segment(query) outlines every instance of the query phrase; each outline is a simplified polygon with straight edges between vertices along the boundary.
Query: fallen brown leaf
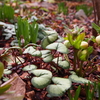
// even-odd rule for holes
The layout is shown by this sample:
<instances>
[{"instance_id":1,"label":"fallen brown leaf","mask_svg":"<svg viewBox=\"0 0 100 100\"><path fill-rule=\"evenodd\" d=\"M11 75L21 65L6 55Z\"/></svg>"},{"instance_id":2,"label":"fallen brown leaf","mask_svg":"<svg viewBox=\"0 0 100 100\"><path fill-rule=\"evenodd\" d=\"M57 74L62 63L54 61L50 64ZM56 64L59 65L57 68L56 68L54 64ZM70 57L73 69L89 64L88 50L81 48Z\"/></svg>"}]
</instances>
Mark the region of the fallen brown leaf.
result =
<instances>
[{"instance_id":1,"label":"fallen brown leaf","mask_svg":"<svg viewBox=\"0 0 100 100\"><path fill-rule=\"evenodd\" d=\"M27 100L32 100L35 94L35 92L34 91L30 91L26 93L26 96Z\"/></svg>"},{"instance_id":2,"label":"fallen brown leaf","mask_svg":"<svg viewBox=\"0 0 100 100\"><path fill-rule=\"evenodd\" d=\"M18 77L10 84L12 84L10 88L7 92L14 91L14 92L13 96L17 97L18 96L24 96L26 91L25 87L26 85L18 75L19 74L15 73L11 76L14 77ZM22 100L23 100L23 99L22 98Z\"/></svg>"}]
</instances>

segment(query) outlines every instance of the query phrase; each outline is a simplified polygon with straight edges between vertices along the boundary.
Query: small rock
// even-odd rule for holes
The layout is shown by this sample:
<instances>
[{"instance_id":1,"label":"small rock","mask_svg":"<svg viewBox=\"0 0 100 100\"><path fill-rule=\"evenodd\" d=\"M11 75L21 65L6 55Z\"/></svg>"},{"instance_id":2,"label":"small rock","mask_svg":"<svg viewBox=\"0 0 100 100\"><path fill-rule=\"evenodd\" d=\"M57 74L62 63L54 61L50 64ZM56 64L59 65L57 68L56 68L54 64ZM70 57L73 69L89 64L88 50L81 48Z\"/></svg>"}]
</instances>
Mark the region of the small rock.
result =
<instances>
[{"instance_id":1,"label":"small rock","mask_svg":"<svg viewBox=\"0 0 100 100\"><path fill-rule=\"evenodd\" d=\"M75 17L79 19L87 19L87 17L85 13L81 8L77 13L76 11Z\"/></svg>"}]
</instances>

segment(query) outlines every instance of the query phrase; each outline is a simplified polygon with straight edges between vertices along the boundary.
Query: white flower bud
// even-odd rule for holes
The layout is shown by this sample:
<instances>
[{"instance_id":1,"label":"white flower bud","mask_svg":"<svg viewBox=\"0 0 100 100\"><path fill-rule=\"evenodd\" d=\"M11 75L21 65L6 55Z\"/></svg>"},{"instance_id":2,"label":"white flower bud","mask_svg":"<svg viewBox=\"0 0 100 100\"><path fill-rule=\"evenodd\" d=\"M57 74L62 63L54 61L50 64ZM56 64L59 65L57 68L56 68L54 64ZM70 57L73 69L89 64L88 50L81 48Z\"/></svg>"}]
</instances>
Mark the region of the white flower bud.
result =
<instances>
[{"instance_id":1,"label":"white flower bud","mask_svg":"<svg viewBox=\"0 0 100 100\"><path fill-rule=\"evenodd\" d=\"M87 54L87 50L83 50L81 53L82 55L86 55Z\"/></svg>"},{"instance_id":2,"label":"white flower bud","mask_svg":"<svg viewBox=\"0 0 100 100\"><path fill-rule=\"evenodd\" d=\"M86 49L88 47L88 43L84 41L82 41L80 46L81 46L82 49Z\"/></svg>"},{"instance_id":3,"label":"white flower bud","mask_svg":"<svg viewBox=\"0 0 100 100\"><path fill-rule=\"evenodd\" d=\"M71 45L69 41L67 40L66 40L63 42L66 47L69 48Z\"/></svg>"},{"instance_id":4,"label":"white flower bud","mask_svg":"<svg viewBox=\"0 0 100 100\"><path fill-rule=\"evenodd\" d=\"M72 33L73 35L77 35L78 33L77 29L76 31L75 29Z\"/></svg>"},{"instance_id":5,"label":"white flower bud","mask_svg":"<svg viewBox=\"0 0 100 100\"><path fill-rule=\"evenodd\" d=\"M100 35L96 37L96 41L99 45L100 44Z\"/></svg>"}]
</instances>

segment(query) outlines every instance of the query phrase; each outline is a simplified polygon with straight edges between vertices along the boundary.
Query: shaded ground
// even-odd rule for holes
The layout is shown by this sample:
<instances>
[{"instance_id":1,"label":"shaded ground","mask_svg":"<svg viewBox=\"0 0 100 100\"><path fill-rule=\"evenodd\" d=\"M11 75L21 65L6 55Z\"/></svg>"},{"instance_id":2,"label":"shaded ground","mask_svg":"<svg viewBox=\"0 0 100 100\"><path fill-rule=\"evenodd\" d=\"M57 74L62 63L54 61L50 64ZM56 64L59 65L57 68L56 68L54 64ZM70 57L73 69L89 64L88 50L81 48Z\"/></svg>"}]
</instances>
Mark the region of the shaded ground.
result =
<instances>
[{"instance_id":1,"label":"shaded ground","mask_svg":"<svg viewBox=\"0 0 100 100\"><path fill-rule=\"evenodd\" d=\"M25 6L29 8L26 8L30 11L29 13L32 14L32 12L36 12L33 15L37 17L39 19L38 22L39 24L43 24L47 27L51 27L52 29L56 30L59 35L63 37L66 36L66 32L67 28L66 27L72 28L76 25L80 27L84 27L85 28L84 32L86 33L86 38L90 38L92 34L92 30L91 23L92 22L94 21L94 17L92 13L87 19L79 19L75 18L75 14L76 12L75 8L78 4L79 5L83 3L71 2L66 2L66 4L69 8L68 11L68 15L63 15L62 13L58 14L57 9L57 3L53 4L51 4L44 2L40 3L34 2L32 3L26 3L22 5L27 5ZM69 100L67 92L66 92L64 96L55 98L50 98L46 96L47 94L46 88L42 89L38 89L32 86L31 81L30 83L30 78L25 77L29 75L28 72L23 72L21 69L26 65L30 64L34 64L38 66L40 68L50 70L53 74L54 76L65 77L67 78L69 74L70 76L69 70L72 70L72 68L68 70L64 70L64 73L60 73L60 74L56 72L50 67L53 64L51 63L48 65L47 63L41 62L41 59L36 58L34 62L34 57L30 57L30 55L20 55L20 53L19 52L15 50L15 51L10 54L14 53L12 54L15 55L19 55L25 59L25 63L19 65L13 64L12 67L13 65L12 71L18 74L18 75L25 83L26 84L25 89L25 96L24 100ZM85 77L86 78L94 82L96 81L100 81L98 77L100 74L100 49L96 44L92 44L93 48L94 46L94 51L89 58L89 60L90 60L95 57L96 58L92 60L91 65L89 69L87 71ZM6 48L10 47L10 42L14 39L12 38L8 39L10 40L5 40L2 36L2 31L0 31L0 47L2 47ZM69 56L69 60L70 60L72 66L73 60L73 48L69 48L70 50ZM81 92L79 100L86 100L85 96L86 96L84 88L83 88L82 92ZM73 87L72 94L73 95L79 84L77 84L73 83ZM95 66L96 67L96 70L92 72L92 68L91 66ZM91 1L90 3L86 2L89 6L92 6ZM87 63L84 63L84 68L83 68L84 70ZM41 7L45 7L47 9L41 9ZM0 53L1 55L3 52L3 50L1 50ZM38 6L34 8L36 9L31 8L34 6ZM3 63L5 63L5 67L7 66L6 62ZM8 77L12 76L13 75L8 75ZM94 65L98 64L98 66L96 66ZM22 15L23 16L24 16L23 12ZM98 55L97 56L97 57L94 56ZM27 15L27 13L25 14L26 15ZM37 48L40 49L42 48ZM58 56L57 54L56 56Z\"/></svg>"}]
</instances>

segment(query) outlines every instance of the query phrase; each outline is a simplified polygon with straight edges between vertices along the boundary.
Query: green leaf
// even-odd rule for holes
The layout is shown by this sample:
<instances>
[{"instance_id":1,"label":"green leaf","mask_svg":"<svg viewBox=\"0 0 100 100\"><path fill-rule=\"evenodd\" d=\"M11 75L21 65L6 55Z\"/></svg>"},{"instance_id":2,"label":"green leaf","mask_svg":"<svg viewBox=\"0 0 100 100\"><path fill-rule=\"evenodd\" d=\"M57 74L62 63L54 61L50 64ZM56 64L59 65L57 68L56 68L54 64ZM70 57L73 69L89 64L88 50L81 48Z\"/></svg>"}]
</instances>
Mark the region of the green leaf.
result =
<instances>
[{"instance_id":1,"label":"green leaf","mask_svg":"<svg viewBox=\"0 0 100 100\"><path fill-rule=\"evenodd\" d=\"M85 4L80 5L76 6L76 9L77 11L81 9L84 11L87 16L91 15L93 10L93 7L91 7Z\"/></svg>"},{"instance_id":2,"label":"green leaf","mask_svg":"<svg viewBox=\"0 0 100 100\"><path fill-rule=\"evenodd\" d=\"M51 52L50 50L41 50L42 55L43 55L47 54Z\"/></svg>"},{"instance_id":3,"label":"green leaf","mask_svg":"<svg viewBox=\"0 0 100 100\"><path fill-rule=\"evenodd\" d=\"M88 100L92 100L94 98L96 87L96 83L92 84L90 84L90 82L87 84L85 84L86 95L86 99ZM91 85L93 85L93 88L91 88Z\"/></svg>"},{"instance_id":4,"label":"green leaf","mask_svg":"<svg viewBox=\"0 0 100 100\"><path fill-rule=\"evenodd\" d=\"M28 53L32 55L36 50L32 47L34 46L30 46L24 50L23 54L24 54Z\"/></svg>"},{"instance_id":5,"label":"green leaf","mask_svg":"<svg viewBox=\"0 0 100 100\"><path fill-rule=\"evenodd\" d=\"M81 48L80 47L81 41L79 40L75 40L73 46L77 49Z\"/></svg>"},{"instance_id":6,"label":"green leaf","mask_svg":"<svg viewBox=\"0 0 100 100\"><path fill-rule=\"evenodd\" d=\"M57 32L53 30L54 31L45 31L45 32L47 36L43 39L41 44L42 48L44 48L45 49L47 45L48 45L53 42L58 38L58 36Z\"/></svg>"},{"instance_id":7,"label":"green leaf","mask_svg":"<svg viewBox=\"0 0 100 100\"><path fill-rule=\"evenodd\" d=\"M80 60L85 61L88 59L88 53L87 49L82 50L78 51L78 56Z\"/></svg>"},{"instance_id":8,"label":"green leaf","mask_svg":"<svg viewBox=\"0 0 100 100\"><path fill-rule=\"evenodd\" d=\"M0 94L2 94L7 91L10 87L11 86L11 82L17 78L15 77L11 79L4 83L0 86Z\"/></svg>"},{"instance_id":9,"label":"green leaf","mask_svg":"<svg viewBox=\"0 0 100 100\"><path fill-rule=\"evenodd\" d=\"M10 6L4 5L0 7L0 18L1 20L5 20L5 18L8 22L9 21L13 20L14 16L14 9Z\"/></svg>"},{"instance_id":10,"label":"green leaf","mask_svg":"<svg viewBox=\"0 0 100 100\"><path fill-rule=\"evenodd\" d=\"M11 84L7 84L3 86L0 86L0 94L2 94L6 91L11 87Z\"/></svg>"},{"instance_id":11,"label":"green leaf","mask_svg":"<svg viewBox=\"0 0 100 100\"><path fill-rule=\"evenodd\" d=\"M55 97L62 96L66 91L67 90L71 87L72 84L70 80L65 78L54 77L53 76L52 81L55 83L51 85L48 85L47 90L49 98L50 97Z\"/></svg>"},{"instance_id":12,"label":"green leaf","mask_svg":"<svg viewBox=\"0 0 100 100\"><path fill-rule=\"evenodd\" d=\"M24 45L26 45L30 42L29 29L29 24L27 20L28 19L22 19L19 17L18 19L16 31L16 35L19 42L20 47L21 45L21 38L25 39L24 40Z\"/></svg>"},{"instance_id":13,"label":"green leaf","mask_svg":"<svg viewBox=\"0 0 100 100\"><path fill-rule=\"evenodd\" d=\"M90 46L87 48L88 56L93 52L93 47L91 46Z\"/></svg>"},{"instance_id":14,"label":"green leaf","mask_svg":"<svg viewBox=\"0 0 100 100\"><path fill-rule=\"evenodd\" d=\"M41 69L36 69L38 70L33 70L29 72L32 73L38 77L33 77L31 80L32 85L35 87L40 89L44 88L51 82L52 74L50 71Z\"/></svg>"},{"instance_id":15,"label":"green leaf","mask_svg":"<svg viewBox=\"0 0 100 100\"><path fill-rule=\"evenodd\" d=\"M94 23L92 23L92 27L100 34L100 27Z\"/></svg>"},{"instance_id":16,"label":"green leaf","mask_svg":"<svg viewBox=\"0 0 100 100\"><path fill-rule=\"evenodd\" d=\"M45 88L49 83L50 85L51 80L50 79L39 77L41 78L37 77L35 77L31 79L31 82L33 86L40 89Z\"/></svg>"},{"instance_id":17,"label":"green leaf","mask_svg":"<svg viewBox=\"0 0 100 100\"><path fill-rule=\"evenodd\" d=\"M57 34L58 33L54 30L51 30L47 31L49 30L45 30L43 31L47 34L46 35L50 36L49 35Z\"/></svg>"},{"instance_id":18,"label":"green leaf","mask_svg":"<svg viewBox=\"0 0 100 100\"><path fill-rule=\"evenodd\" d=\"M59 43L57 47L57 51L61 53L67 54L68 53L68 49L67 48L64 44L60 43Z\"/></svg>"},{"instance_id":19,"label":"green leaf","mask_svg":"<svg viewBox=\"0 0 100 100\"><path fill-rule=\"evenodd\" d=\"M74 43L72 34L68 33L67 36L68 34L68 39L71 45L75 44Z\"/></svg>"},{"instance_id":20,"label":"green leaf","mask_svg":"<svg viewBox=\"0 0 100 100\"><path fill-rule=\"evenodd\" d=\"M42 40L41 45L43 49L45 49L47 45L51 44L50 43L47 37L46 37Z\"/></svg>"},{"instance_id":21,"label":"green leaf","mask_svg":"<svg viewBox=\"0 0 100 100\"><path fill-rule=\"evenodd\" d=\"M41 40L45 37L43 33L42 32L38 32L38 38Z\"/></svg>"},{"instance_id":22,"label":"green leaf","mask_svg":"<svg viewBox=\"0 0 100 100\"><path fill-rule=\"evenodd\" d=\"M64 38L59 36L57 40L58 43L60 43L64 41Z\"/></svg>"},{"instance_id":23,"label":"green leaf","mask_svg":"<svg viewBox=\"0 0 100 100\"><path fill-rule=\"evenodd\" d=\"M71 94L70 92L70 88L68 91L68 94L69 100L74 100L74 99Z\"/></svg>"},{"instance_id":24,"label":"green leaf","mask_svg":"<svg viewBox=\"0 0 100 100\"><path fill-rule=\"evenodd\" d=\"M97 84L98 88L99 100L100 100L100 82Z\"/></svg>"},{"instance_id":25,"label":"green leaf","mask_svg":"<svg viewBox=\"0 0 100 100\"><path fill-rule=\"evenodd\" d=\"M67 54L68 52L68 50L64 44L60 43L51 43L53 44L49 44L46 48L46 49L55 50L56 50L61 53Z\"/></svg>"},{"instance_id":26,"label":"green leaf","mask_svg":"<svg viewBox=\"0 0 100 100\"><path fill-rule=\"evenodd\" d=\"M31 55L35 56L39 56L38 57L42 56L42 55L41 51L38 50L36 51Z\"/></svg>"},{"instance_id":27,"label":"green leaf","mask_svg":"<svg viewBox=\"0 0 100 100\"><path fill-rule=\"evenodd\" d=\"M85 37L85 33L82 33L78 35L78 40L79 40L83 41Z\"/></svg>"},{"instance_id":28,"label":"green leaf","mask_svg":"<svg viewBox=\"0 0 100 100\"><path fill-rule=\"evenodd\" d=\"M66 60L63 60L62 57L57 57L59 58L53 58L55 59L51 60L57 64L58 62L58 66L63 68L64 69L68 69L70 67L70 63Z\"/></svg>"},{"instance_id":29,"label":"green leaf","mask_svg":"<svg viewBox=\"0 0 100 100\"><path fill-rule=\"evenodd\" d=\"M23 100L24 96L22 95L14 95L14 93L6 92L8 93L4 93L1 97L0 95L0 99L1 100L1 99L4 100ZM3 98L4 99L2 99L2 98Z\"/></svg>"},{"instance_id":30,"label":"green leaf","mask_svg":"<svg viewBox=\"0 0 100 100\"><path fill-rule=\"evenodd\" d=\"M94 47L90 46L86 49L81 51L79 51L79 59L83 61L86 61L91 53L93 52L93 48Z\"/></svg>"},{"instance_id":31,"label":"green leaf","mask_svg":"<svg viewBox=\"0 0 100 100\"><path fill-rule=\"evenodd\" d=\"M85 54L83 56L82 54L79 58L81 59L79 60L86 61L87 59L87 55Z\"/></svg>"},{"instance_id":32,"label":"green leaf","mask_svg":"<svg viewBox=\"0 0 100 100\"><path fill-rule=\"evenodd\" d=\"M12 71L8 69L4 69L4 74L8 75L12 73Z\"/></svg>"},{"instance_id":33,"label":"green leaf","mask_svg":"<svg viewBox=\"0 0 100 100\"><path fill-rule=\"evenodd\" d=\"M80 77L78 77L75 73L71 75L70 74L69 78L72 82L79 83L90 83L88 82L92 83L92 82L84 78Z\"/></svg>"},{"instance_id":34,"label":"green leaf","mask_svg":"<svg viewBox=\"0 0 100 100\"><path fill-rule=\"evenodd\" d=\"M53 57L51 54L44 54L46 55L42 55L42 56L44 62L48 62L52 61Z\"/></svg>"},{"instance_id":35,"label":"green leaf","mask_svg":"<svg viewBox=\"0 0 100 100\"><path fill-rule=\"evenodd\" d=\"M79 49L82 41L83 41L84 37L85 37L85 33L80 33L82 34L79 34L77 38L76 37L76 41L75 39L73 45L76 49Z\"/></svg>"},{"instance_id":36,"label":"green leaf","mask_svg":"<svg viewBox=\"0 0 100 100\"><path fill-rule=\"evenodd\" d=\"M51 43L53 44L48 44L50 45L46 46L46 49L54 50L58 50L57 49L59 43Z\"/></svg>"},{"instance_id":37,"label":"green leaf","mask_svg":"<svg viewBox=\"0 0 100 100\"><path fill-rule=\"evenodd\" d=\"M22 70L25 71L29 71L37 69L37 66L32 64L30 65L25 66Z\"/></svg>"},{"instance_id":38,"label":"green leaf","mask_svg":"<svg viewBox=\"0 0 100 100\"><path fill-rule=\"evenodd\" d=\"M59 60L58 65L64 69L68 69L70 67L70 63L68 61L64 60L65 61L60 61Z\"/></svg>"},{"instance_id":39,"label":"green leaf","mask_svg":"<svg viewBox=\"0 0 100 100\"><path fill-rule=\"evenodd\" d=\"M34 43L36 43L37 39L38 33L39 28L37 23L36 22L35 20L29 27L30 31L30 40Z\"/></svg>"},{"instance_id":40,"label":"green leaf","mask_svg":"<svg viewBox=\"0 0 100 100\"><path fill-rule=\"evenodd\" d=\"M62 96L63 95L65 91L63 92L61 88L61 87L54 85L49 85L47 88L47 90L49 94L46 96L51 97L55 97Z\"/></svg>"},{"instance_id":41,"label":"green leaf","mask_svg":"<svg viewBox=\"0 0 100 100\"><path fill-rule=\"evenodd\" d=\"M78 87L75 94L74 99L74 100L78 100L81 88L81 85L79 86Z\"/></svg>"},{"instance_id":42,"label":"green leaf","mask_svg":"<svg viewBox=\"0 0 100 100\"><path fill-rule=\"evenodd\" d=\"M54 58L52 61L56 63L58 62L56 61L62 61L62 57L56 57L58 58Z\"/></svg>"},{"instance_id":43,"label":"green leaf","mask_svg":"<svg viewBox=\"0 0 100 100\"><path fill-rule=\"evenodd\" d=\"M55 33L48 35L48 39L50 42L51 43L55 41L58 37L58 34L57 33L53 34Z\"/></svg>"},{"instance_id":44,"label":"green leaf","mask_svg":"<svg viewBox=\"0 0 100 100\"><path fill-rule=\"evenodd\" d=\"M0 79L2 77L4 69L4 66L2 62L0 62Z\"/></svg>"}]
</instances>

